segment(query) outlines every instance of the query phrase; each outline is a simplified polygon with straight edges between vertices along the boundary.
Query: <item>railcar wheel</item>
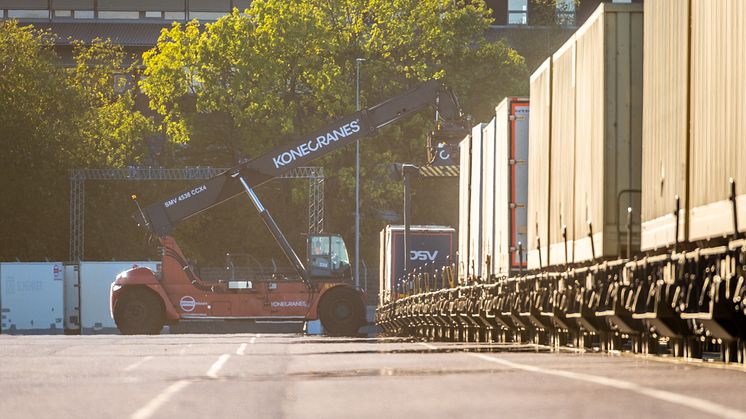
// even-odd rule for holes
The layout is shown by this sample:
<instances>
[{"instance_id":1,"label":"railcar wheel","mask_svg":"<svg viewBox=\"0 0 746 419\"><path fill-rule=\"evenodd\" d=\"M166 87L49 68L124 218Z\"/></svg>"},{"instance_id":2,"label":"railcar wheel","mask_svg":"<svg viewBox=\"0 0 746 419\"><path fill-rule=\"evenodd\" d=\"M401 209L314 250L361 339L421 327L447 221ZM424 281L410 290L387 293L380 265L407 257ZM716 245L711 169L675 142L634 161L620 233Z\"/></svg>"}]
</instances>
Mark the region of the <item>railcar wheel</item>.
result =
<instances>
[{"instance_id":1,"label":"railcar wheel","mask_svg":"<svg viewBox=\"0 0 746 419\"><path fill-rule=\"evenodd\" d=\"M121 333L125 335L150 334L159 334L165 322L164 310L160 298L151 291L139 288L135 288L126 292L117 302L114 315L114 319L117 326Z\"/></svg>"},{"instance_id":2,"label":"railcar wheel","mask_svg":"<svg viewBox=\"0 0 746 419\"><path fill-rule=\"evenodd\" d=\"M348 288L339 288L328 292L321 300L318 310L319 318L327 334L335 336L353 336L358 333L358 329L364 325L365 321L363 310L363 304L359 295L356 291Z\"/></svg>"}]
</instances>

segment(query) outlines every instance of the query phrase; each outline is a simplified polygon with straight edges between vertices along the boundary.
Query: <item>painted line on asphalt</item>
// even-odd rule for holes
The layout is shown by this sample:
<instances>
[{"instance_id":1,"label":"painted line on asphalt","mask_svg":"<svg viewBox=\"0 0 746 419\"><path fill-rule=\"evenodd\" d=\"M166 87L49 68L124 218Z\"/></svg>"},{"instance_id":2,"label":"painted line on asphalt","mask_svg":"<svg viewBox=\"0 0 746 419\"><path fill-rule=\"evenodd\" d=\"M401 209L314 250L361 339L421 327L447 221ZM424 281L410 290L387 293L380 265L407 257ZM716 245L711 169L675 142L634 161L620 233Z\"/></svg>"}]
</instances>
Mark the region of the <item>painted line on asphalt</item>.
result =
<instances>
[{"instance_id":1,"label":"painted line on asphalt","mask_svg":"<svg viewBox=\"0 0 746 419\"><path fill-rule=\"evenodd\" d=\"M161 406L169 401L171 397L189 385L191 382L187 380L180 380L173 383L165 389L148 403L131 415L131 419L147 419L153 416Z\"/></svg>"},{"instance_id":2,"label":"painted line on asphalt","mask_svg":"<svg viewBox=\"0 0 746 419\"><path fill-rule=\"evenodd\" d=\"M711 401L653 388L638 385L634 383L600 376L546 368L512 362L503 359L476 353L469 353L468 355L490 362L502 365L511 368L547 375L551 375L575 380L588 382L631 392L697 410L710 415L715 415L726 418L733 418L746 419L746 413Z\"/></svg>"},{"instance_id":3,"label":"painted line on asphalt","mask_svg":"<svg viewBox=\"0 0 746 419\"><path fill-rule=\"evenodd\" d=\"M135 369L149 360L155 358L152 356L147 356L131 364L124 368L124 371L130 371Z\"/></svg>"},{"instance_id":4,"label":"painted line on asphalt","mask_svg":"<svg viewBox=\"0 0 746 419\"><path fill-rule=\"evenodd\" d=\"M239 347L236 352L237 355L242 356L245 354L245 351L247 347L247 343L242 343ZM256 342L258 335L257 336L257 337L251 337L248 344L252 344L252 345Z\"/></svg>"},{"instance_id":5,"label":"painted line on asphalt","mask_svg":"<svg viewBox=\"0 0 746 419\"><path fill-rule=\"evenodd\" d=\"M231 356L230 354L222 354L218 359L209 369L206 374L207 377L212 378L218 378L217 374Z\"/></svg>"},{"instance_id":6,"label":"painted line on asphalt","mask_svg":"<svg viewBox=\"0 0 746 419\"><path fill-rule=\"evenodd\" d=\"M419 342L419 344L424 346L429 349L434 350L440 349L439 348L433 345L431 345L427 343L423 342Z\"/></svg>"}]
</instances>

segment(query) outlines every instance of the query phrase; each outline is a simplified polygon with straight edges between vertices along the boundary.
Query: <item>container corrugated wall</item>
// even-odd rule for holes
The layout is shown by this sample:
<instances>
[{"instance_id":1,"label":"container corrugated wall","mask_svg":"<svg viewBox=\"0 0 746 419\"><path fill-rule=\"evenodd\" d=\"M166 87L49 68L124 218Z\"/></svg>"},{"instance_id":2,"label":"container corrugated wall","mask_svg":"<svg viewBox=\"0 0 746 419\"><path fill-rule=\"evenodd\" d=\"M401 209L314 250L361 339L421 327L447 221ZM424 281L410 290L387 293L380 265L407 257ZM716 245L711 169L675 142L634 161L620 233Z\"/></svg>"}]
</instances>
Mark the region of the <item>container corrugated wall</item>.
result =
<instances>
[{"instance_id":1,"label":"container corrugated wall","mask_svg":"<svg viewBox=\"0 0 746 419\"><path fill-rule=\"evenodd\" d=\"M680 203L678 235L680 241L686 241L685 216L685 205L687 201L687 146L688 51L689 5L687 1L673 0L655 0L644 3L644 76L643 129L642 200L642 219L641 250L650 250L664 247L675 243L675 221L676 195Z\"/></svg>"},{"instance_id":2,"label":"container corrugated wall","mask_svg":"<svg viewBox=\"0 0 746 419\"><path fill-rule=\"evenodd\" d=\"M576 47L574 35L552 56L552 107L550 140L551 144L549 181L551 181L549 207L549 264L554 265L573 261L572 243L574 228L574 157L575 135L575 105ZM563 230L566 226L567 232L567 247L564 242Z\"/></svg>"},{"instance_id":3,"label":"container corrugated wall","mask_svg":"<svg viewBox=\"0 0 746 419\"><path fill-rule=\"evenodd\" d=\"M735 180L739 197L739 230L744 230L746 210L746 158L746 3L741 0L722 0L717 2L693 0L691 4L691 69L690 115L691 119L690 156L690 206L689 240L699 240L723 236L732 233L734 229L729 198L729 177Z\"/></svg>"},{"instance_id":4,"label":"container corrugated wall","mask_svg":"<svg viewBox=\"0 0 746 419\"><path fill-rule=\"evenodd\" d=\"M500 146L497 142L495 126L496 122L494 117L489 123L485 124L482 133L482 140L483 150L482 155L483 163L482 196L482 222L481 237L482 259L481 263L483 275L488 276L495 273L495 265L498 252L495 233L496 217L501 207L499 196L495 192L496 185L499 184L501 177L496 175L496 163L495 159L496 148Z\"/></svg>"},{"instance_id":5,"label":"container corrugated wall","mask_svg":"<svg viewBox=\"0 0 746 419\"><path fill-rule=\"evenodd\" d=\"M511 101L510 140L510 153L508 161L511 175L509 215L510 225L510 235L506 266L513 270L523 270L527 267L526 252L528 226L527 213L528 191L529 187L528 174L530 163L528 158L529 148L529 141L530 107L528 99L520 98Z\"/></svg>"},{"instance_id":6,"label":"container corrugated wall","mask_svg":"<svg viewBox=\"0 0 746 419\"><path fill-rule=\"evenodd\" d=\"M627 209L631 207L633 217L632 252L639 250L639 236L640 190L642 95L643 5L625 5L603 4L578 31L575 36L576 44L574 178L574 242L572 260L579 262L591 260L598 257L617 257L627 242ZM556 177L562 181L566 177ZM571 228L568 222L568 235Z\"/></svg>"},{"instance_id":7,"label":"container corrugated wall","mask_svg":"<svg viewBox=\"0 0 746 419\"><path fill-rule=\"evenodd\" d=\"M467 262L469 258L469 243L470 189L471 167L471 145L470 136L468 136L459 143L460 166L459 169L459 217L458 240L458 278L463 283L468 275L467 270Z\"/></svg>"},{"instance_id":8,"label":"container corrugated wall","mask_svg":"<svg viewBox=\"0 0 746 419\"><path fill-rule=\"evenodd\" d=\"M481 245L482 221L482 195L483 161L482 157L483 145L482 137L484 124L480 123L473 127L471 135L471 164L469 218L469 236L468 263L467 265L468 275L477 277L481 276L482 268L482 249Z\"/></svg>"},{"instance_id":9,"label":"container corrugated wall","mask_svg":"<svg viewBox=\"0 0 746 419\"><path fill-rule=\"evenodd\" d=\"M496 162L496 201L499 205L496 209L495 233L499 258L496 262L496 274L504 276L526 268L527 218L528 172L528 157L529 149L528 126L530 122L528 100L523 98L506 98L496 107L497 133ZM523 254L518 253L522 247Z\"/></svg>"},{"instance_id":10,"label":"container corrugated wall","mask_svg":"<svg viewBox=\"0 0 746 419\"><path fill-rule=\"evenodd\" d=\"M510 99L506 98L496 106L496 136L497 142L495 160L496 172L495 187L496 205L495 214L496 218L494 223L497 251L497 258L495 262L495 273L504 276L508 274L507 258L509 243L509 193L510 175L508 161L509 155Z\"/></svg>"},{"instance_id":11,"label":"container corrugated wall","mask_svg":"<svg viewBox=\"0 0 746 419\"><path fill-rule=\"evenodd\" d=\"M552 90L551 58L548 58L532 75L530 81L530 99L532 106L529 124L529 159L531 163L529 167L528 182L531 186L528 191L528 241L526 245L529 250L527 257L529 269L535 269L548 264L548 238L550 223L548 216L548 209L550 189L549 175L550 169L550 141ZM540 243L543 248L540 252L538 248Z\"/></svg>"}]
</instances>

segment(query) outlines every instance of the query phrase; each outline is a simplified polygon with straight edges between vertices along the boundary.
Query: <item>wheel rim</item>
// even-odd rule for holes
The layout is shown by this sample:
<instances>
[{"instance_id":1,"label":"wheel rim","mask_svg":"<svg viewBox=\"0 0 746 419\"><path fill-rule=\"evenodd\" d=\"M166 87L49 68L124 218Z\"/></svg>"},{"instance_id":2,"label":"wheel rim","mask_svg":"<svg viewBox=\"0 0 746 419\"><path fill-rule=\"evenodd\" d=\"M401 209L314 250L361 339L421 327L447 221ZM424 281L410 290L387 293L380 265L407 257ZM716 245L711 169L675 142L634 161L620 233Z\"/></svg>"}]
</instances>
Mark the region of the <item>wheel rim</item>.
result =
<instances>
[{"instance_id":1,"label":"wheel rim","mask_svg":"<svg viewBox=\"0 0 746 419\"><path fill-rule=\"evenodd\" d=\"M138 302L132 302L126 306L123 315L125 321L130 324L136 324L140 323L144 321L146 316L146 309L144 305Z\"/></svg>"},{"instance_id":2,"label":"wheel rim","mask_svg":"<svg viewBox=\"0 0 746 419\"><path fill-rule=\"evenodd\" d=\"M341 321L347 320L351 317L352 311L349 302L343 300L338 302L333 306L332 311L333 316L336 320Z\"/></svg>"}]
</instances>

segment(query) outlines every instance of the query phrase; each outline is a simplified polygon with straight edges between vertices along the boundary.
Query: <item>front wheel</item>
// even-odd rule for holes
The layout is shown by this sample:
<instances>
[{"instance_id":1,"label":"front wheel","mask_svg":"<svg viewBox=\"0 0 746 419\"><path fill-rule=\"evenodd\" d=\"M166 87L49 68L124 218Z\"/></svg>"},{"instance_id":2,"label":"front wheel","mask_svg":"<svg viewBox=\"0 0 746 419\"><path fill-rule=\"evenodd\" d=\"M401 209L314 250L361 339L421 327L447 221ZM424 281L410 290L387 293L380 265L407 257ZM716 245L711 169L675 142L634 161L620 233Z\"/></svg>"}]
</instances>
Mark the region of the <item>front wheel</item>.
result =
<instances>
[{"instance_id":1,"label":"front wheel","mask_svg":"<svg viewBox=\"0 0 746 419\"><path fill-rule=\"evenodd\" d=\"M160 298L151 291L140 288L134 288L124 293L118 300L115 308L114 317L115 323L122 334L126 335L149 334L159 334L165 322L164 310Z\"/></svg>"},{"instance_id":2,"label":"front wheel","mask_svg":"<svg viewBox=\"0 0 746 419\"><path fill-rule=\"evenodd\" d=\"M358 293L352 289L348 288L339 288L330 291L322 297L318 310L319 318L327 334L335 336L353 336L358 333L358 329L364 325L365 321L363 303Z\"/></svg>"}]
</instances>

